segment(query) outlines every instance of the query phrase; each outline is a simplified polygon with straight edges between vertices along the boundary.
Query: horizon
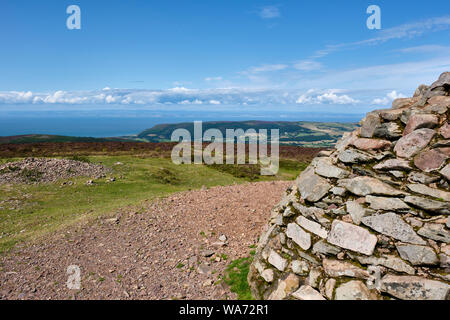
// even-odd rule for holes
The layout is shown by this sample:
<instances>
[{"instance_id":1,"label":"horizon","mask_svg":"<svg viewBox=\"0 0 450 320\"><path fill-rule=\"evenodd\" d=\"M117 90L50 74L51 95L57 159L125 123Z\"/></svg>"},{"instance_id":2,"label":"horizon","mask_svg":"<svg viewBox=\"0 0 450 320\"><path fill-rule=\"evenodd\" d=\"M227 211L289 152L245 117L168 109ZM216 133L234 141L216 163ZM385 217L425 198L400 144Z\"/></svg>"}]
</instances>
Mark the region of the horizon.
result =
<instances>
[{"instance_id":1,"label":"horizon","mask_svg":"<svg viewBox=\"0 0 450 320\"><path fill-rule=\"evenodd\" d=\"M378 1L374 3L356 0L339 3L300 3L296 1L235 1L186 3L182 1L153 2L131 1L43 1L37 2L5 0L1 5L0 25L6 46L0 53L0 136L37 133L56 134L71 132L78 136L105 136L115 131L122 135L148 128L167 118L176 122L259 118L275 121L286 119L333 121L333 117L350 123L370 111L389 107L394 99L411 96L421 83L430 84L443 72L450 70L450 14L450 3L439 0L429 7L418 1ZM365 12L370 4L379 5L381 14L381 29L369 29L365 22L371 15ZM80 29L69 30L65 21L71 16L65 10L74 3L80 7Z\"/></svg>"}]
</instances>

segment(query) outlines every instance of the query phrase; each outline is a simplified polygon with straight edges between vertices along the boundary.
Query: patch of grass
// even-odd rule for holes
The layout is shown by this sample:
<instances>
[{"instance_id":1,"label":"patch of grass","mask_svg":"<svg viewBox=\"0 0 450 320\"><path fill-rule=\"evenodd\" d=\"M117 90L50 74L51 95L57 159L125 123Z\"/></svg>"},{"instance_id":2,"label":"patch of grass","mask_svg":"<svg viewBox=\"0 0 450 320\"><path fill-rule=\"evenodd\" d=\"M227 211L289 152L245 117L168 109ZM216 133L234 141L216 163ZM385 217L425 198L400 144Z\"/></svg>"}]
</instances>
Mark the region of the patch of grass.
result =
<instances>
[{"instance_id":1,"label":"patch of grass","mask_svg":"<svg viewBox=\"0 0 450 320\"><path fill-rule=\"evenodd\" d=\"M79 155L75 155L67 158L68 160L72 160L82 162L89 163L91 162L89 158L87 156Z\"/></svg>"},{"instance_id":2,"label":"patch of grass","mask_svg":"<svg viewBox=\"0 0 450 320\"><path fill-rule=\"evenodd\" d=\"M223 280L230 288L230 290L238 295L238 300L254 300L251 294L251 291L247 279L248 274L250 265L252 261L252 257L247 257L232 261L226 268L225 273Z\"/></svg>"},{"instance_id":3,"label":"patch of grass","mask_svg":"<svg viewBox=\"0 0 450 320\"><path fill-rule=\"evenodd\" d=\"M162 167L164 168L159 168L156 172L152 174L152 177L161 183L175 185L180 183L180 179L178 178L177 174L170 170L171 169L166 168Z\"/></svg>"},{"instance_id":4,"label":"patch of grass","mask_svg":"<svg viewBox=\"0 0 450 320\"><path fill-rule=\"evenodd\" d=\"M178 269L180 269L184 267L184 264L180 263L178 263L176 267Z\"/></svg>"},{"instance_id":5,"label":"patch of grass","mask_svg":"<svg viewBox=\"0 0 450 320\"><path fill-rule=\"evenodd\" d=\"M226 164L211 164L210 167L221 172L230 174L235 177L240 178L247 179L251 181L259 180L260 176L260 171L261 169L259 165L241 164L243 165L237 164L230 165Z\"/></svg>"},{"instance_id":6,"label":"patch of grass","mask_svg":"<svg viewBox=\"0 0 450 320\"><path fill-rule=\"evenodd\" d=\"M231 185L235 183L243 183L248 180L236 178L230 175L216 171L203 165L174 165L170 159L158 158L144 158L136 156L124 155L120 156L89 156L91 163L99 163L114 169L114 176L118 177L115 183L108 183L106 178L96 179L94 186L86 186L86 177L71 178L72 184L61 187L60 183L34 184L0 185L0 201L12 199L22 199L20 206L14 210L7 208L0 208L0 253L7 251L19 242L33 240L45 235L71 226L78 223L92 222L101 216L113 215L116 209L129 207L133 210L140 211L144 206L144 201L148 201L177 192L199 189L203 186L210 187L221 185ZM161 168L167 169L178 179L179 183L175 184L166 183L153 178L152 174L162 171ZM32 172L25 175L31 179L36 179L38 175ZM125 165L114 166L118 161Z\"/></svg>"}]
</instances>

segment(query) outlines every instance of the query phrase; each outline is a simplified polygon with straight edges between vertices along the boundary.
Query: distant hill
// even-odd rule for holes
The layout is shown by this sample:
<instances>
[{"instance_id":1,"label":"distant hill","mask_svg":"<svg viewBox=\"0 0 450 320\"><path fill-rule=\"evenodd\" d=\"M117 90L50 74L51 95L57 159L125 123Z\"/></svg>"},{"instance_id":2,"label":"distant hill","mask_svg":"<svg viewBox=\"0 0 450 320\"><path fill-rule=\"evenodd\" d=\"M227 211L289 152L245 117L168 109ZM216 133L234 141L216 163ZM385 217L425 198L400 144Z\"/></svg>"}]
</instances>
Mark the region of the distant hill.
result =
<instances>
[{"instance_id":1,"label":"distant hill","mask_svg":"<svg viewBox=\"0 0 450 320\"><path fill-rule=\"evenodd\" d=\"M213 121L211 122L203 122L203 131L213 128L219 129L225 137L226 129L241 129L246 130L252 128L257 131L261 129L279 129L280 137L280 143L285 144L309 147L332 147L345 132L353 131L357 126L357 124L349 123L333 123L311 122L264 121ZM192 121L188 123L168 124L163 124L157 125L138 134L137 137L143 140L151 142L169 142L173 131L180 128L190 131L192 138L194 129Z\"/></svg>"},{"instance_id":2,"label":"distant hill","mask_svg":"<svg viewBox=\"0 0 450 320\"><path fill-rule=\"evenodd\" d=\"M270 135L270 129L279 129L280 137L280 143L286 145L294 145L306 147L332 147L345 132L353 131L358 124L348 123L301 122L273 121L212 121L210 122L203 122L203 132L209 129L214 128L219 129L225 137L226 135L226 129L241 129L246 130L251 128L256 130L267 129ZM173 131L180 128L188 130L193 138L194 127L192 122L169 124L160 124L145 130L135 136L113 137L104 138L80 137L53 135L35 134L0 137L0 144L18 144L48 142L109 142L113 141L156 142L170 142Z\"/></svg>"},{"instance_id":3,"label":"distant hill","mask_svg":"<svg viewBox=\"0 0 450 320\"><path fill-rule=\"evenodd\" d=\"M129 141L128 139L116 138L103 138L81 137L61 136L55 135L31 134L27 135L22 135L12 136L0 137L0 144L15 144L28 143L51 142L94 142L117 141Z\"/></svg>"}]
</instances>

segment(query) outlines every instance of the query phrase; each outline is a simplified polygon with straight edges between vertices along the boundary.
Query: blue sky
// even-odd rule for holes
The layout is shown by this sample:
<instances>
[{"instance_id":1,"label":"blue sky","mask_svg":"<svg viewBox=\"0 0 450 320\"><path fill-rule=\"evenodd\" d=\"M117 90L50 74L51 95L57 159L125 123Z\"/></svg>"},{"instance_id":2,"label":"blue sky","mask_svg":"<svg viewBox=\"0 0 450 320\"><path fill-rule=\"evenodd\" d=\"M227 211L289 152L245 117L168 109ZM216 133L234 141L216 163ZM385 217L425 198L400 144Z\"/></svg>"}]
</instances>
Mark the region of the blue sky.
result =
<instances>
[{"instance_id":1,"label":"blue sky","mask_svg":"<svg viewBox=\"0 0 450 320\"><path fill-rule=\"evenodd\" d=\"M216 111L226 113L235 110L259 112L311 112L364 113L370 110L389 106L394 98L411 95L420 83L431 83L444 71L450 71L450 1L438 0L428 4L421 1L367 1L357 0L335 1L279 1L205 0L185 1L91 0L87 1L43 0L2 0L0 4L0 33L2 44L0 52L0 112L86 110L153 110ZM73 3L81 8L82 30L67 30L66 25L66 8ZM373 3L381 8L382 30L369 30L366 26L366 8Z\"/></svg>"}]
</instances>

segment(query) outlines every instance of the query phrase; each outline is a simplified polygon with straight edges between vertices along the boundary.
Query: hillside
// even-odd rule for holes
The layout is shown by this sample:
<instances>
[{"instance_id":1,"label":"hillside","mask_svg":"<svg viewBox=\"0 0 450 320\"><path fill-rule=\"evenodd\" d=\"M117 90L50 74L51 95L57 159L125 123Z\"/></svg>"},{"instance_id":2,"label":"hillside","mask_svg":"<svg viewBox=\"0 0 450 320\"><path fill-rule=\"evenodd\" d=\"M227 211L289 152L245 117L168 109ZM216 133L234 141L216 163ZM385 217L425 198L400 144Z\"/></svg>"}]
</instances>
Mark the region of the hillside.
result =
<instances>
[{"instance_id":1,"label":"hillside","mask_svg":"<svg viewBox=\"0 0 450 320\"><path fill-rule=\"evenodd\" d=\"M340 137L346 132L354 130L358 125L350 123L333 123L311 122L263 121L213 121L211 122L203 122L203 131L213 128L219 129L225 137L226 129L241 129L246 130L252 128L256 130L267 129L280 129L280 143L294 145L309 147L332 147ZM177 129L187 129L193 137L193 122L188 123L168 124L157 125L138 134L138 138L151 142L163 142L170 141L172 132Z\"/></svg>"}]
</instances>

